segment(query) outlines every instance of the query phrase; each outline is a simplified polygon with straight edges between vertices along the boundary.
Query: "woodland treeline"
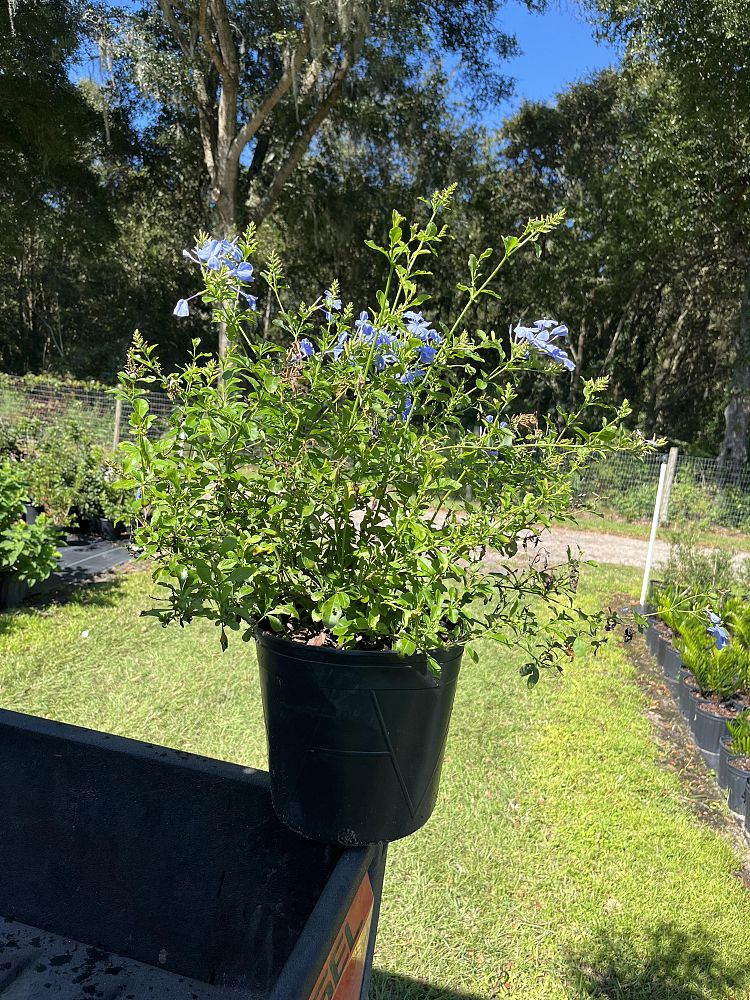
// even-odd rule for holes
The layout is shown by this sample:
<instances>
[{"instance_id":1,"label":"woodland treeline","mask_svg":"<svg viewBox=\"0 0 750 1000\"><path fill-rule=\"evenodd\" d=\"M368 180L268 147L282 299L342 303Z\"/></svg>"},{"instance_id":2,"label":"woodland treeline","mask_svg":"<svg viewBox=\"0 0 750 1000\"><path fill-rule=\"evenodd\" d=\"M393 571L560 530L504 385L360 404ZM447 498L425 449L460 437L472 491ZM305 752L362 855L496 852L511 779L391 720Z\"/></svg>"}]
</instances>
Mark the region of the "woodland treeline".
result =
<instances>
[{"instance_id":1,"label":"woodland treeline","mask_svg":"<svg viewBox=\"0 0 750 1000\"><path fill-rule=\"evenodd\" d=\"M283 255L294 294L309 301L340 277L343 299L365 309L378 285L380 263L363 241L382 238L394 206L410 217L433 189L458 182L452 241L434 267L433 298L423 309L435 320L454 312L469 253L497 245L531 216L566 208L567 224L504 275L501 301L485 301L476 325L504 331L519 319L550 315L570 326L572 355L582 376L610 375L613 396L630 398L641 429L699 452L744 462L750 409L750 289L748 191L750 180L750 9L744 0L599 0L584 9L600 32L624 42L623 65L572 85L550 105L526 103L495 132L482 124L512 86L505 65L516 44L503 30L503 0L134 0L123 7L72 0L14 0L0 15L0 370L18 373L49 371L112 382L136 327L159 345L165 362L178 362L206 324L198 309L186 321L171 316L175 301L195 289L195 273L181 254L199 230L230 237L252 220L259 225L261 260L273 249ZM260 327L273 337L273 306L258 283ZM563 375L556 390L564 402L577 391ZM544 0L527 0L541 15Z\"/></svg>"}]
</instances>

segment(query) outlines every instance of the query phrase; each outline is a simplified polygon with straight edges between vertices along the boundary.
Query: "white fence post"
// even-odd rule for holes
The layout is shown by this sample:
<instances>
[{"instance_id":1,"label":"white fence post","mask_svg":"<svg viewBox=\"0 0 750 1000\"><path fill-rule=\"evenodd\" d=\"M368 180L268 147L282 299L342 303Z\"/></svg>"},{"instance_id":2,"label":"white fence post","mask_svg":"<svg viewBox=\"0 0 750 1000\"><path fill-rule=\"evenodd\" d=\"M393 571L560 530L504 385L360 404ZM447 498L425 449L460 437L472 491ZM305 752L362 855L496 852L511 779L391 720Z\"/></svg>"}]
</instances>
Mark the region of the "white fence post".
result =
<instances>
[{"instance_id":1,"label":"white fence post","mask_svg":"<svg viewBox=\"0 0 750 1000\"><path fill-rule=\"evenodd\" d=\"M659 524L667 524L669 521L669 506L671 491L676 472L679 452L678 448L672 447L669 451L666 467L666 475Z\"/></svg>"},{"instance_id":2,"label":"white fence post","mask_svg":"<svg viewBox=\"0 0 750 1000\"><path fill-rule=\"evenodd\" d=\"M657 530L659 524L660 512L666 477L667 467L667 463L662 462L660 469L659 480L652 522L642 586L640 598L640 604L642 609L645 605L646 598L653 559L653 554L655 545Z\"/></svg>"}]
</instances>

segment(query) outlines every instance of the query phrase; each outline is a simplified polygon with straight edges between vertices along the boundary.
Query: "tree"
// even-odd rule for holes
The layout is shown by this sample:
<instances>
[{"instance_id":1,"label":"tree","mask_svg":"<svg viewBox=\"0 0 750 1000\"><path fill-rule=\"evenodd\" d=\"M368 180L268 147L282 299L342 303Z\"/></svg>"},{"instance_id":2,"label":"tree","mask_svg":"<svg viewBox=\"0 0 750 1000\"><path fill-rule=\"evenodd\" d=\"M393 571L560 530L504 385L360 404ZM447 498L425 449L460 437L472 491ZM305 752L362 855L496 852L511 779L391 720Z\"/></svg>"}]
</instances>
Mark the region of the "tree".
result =
<instances>
[{"instance_id":1,"label":"tree","mask_svg":"<svg viewBox=\"0 0 750 1000\"><path fill-rule=\"evenodd\" d=\"M720 455L727 466L737 466L747 461L747 436L750 423L750 255L748 248L750 237L750 13L746 0L694 0L682 3L669 0L600 0L594 5L604 29L627 40L627 64L634 67L656 61L670 80L677 98L682 129L695 154L687 166L689 180L700 186L705 208L709 206L718 242L730 245L735 264L742 273L736 308L732 383L725 411L725 431Z\"/></svg>"},{"instance_id":2,"label":"tree","mask_svg":"<svg viewBox=\"0 0 750 1000\"><path fill-rule=\"evenodd\" d=\"M498 71L496 63L514 50L514 41L496 26L497 13L505 0L290 0L284 4L235 0L158 0L158 12L145 5L136 16L121 17L121 70L157 107L178 109L190 100L197 118L215 237L232 238L248 218L260 224L268 215L331 113L348 93L360 102L369 93L379 94L385 114L391 93L418 84L430 52L441 51L460 59L463 86L472 107L507 93L508 82Z\"/></svg>"},{"instance_id":3,"label":"tree","mask_svg":"<svg viewBox=\"0 0 750 1000\"><path fill-rule=\"evenodd\" d=\"M51 355L63 356L68 348L65 311L71 299L85 299L83 285L90 260L101 252L114 234L95 160L104 147L102 118L86 91L71 83L68 70L79 45L80 7L65 0L32 1L19 6L15 13L15 34L10 33L9 11L0 6L0 176L5 197L0 201L0 258L3 262L0 314L0 360L5 368L38 367L48 364ZM115 130L111 141L122 150L123 131Z\"/></svg>"}]
</instances>

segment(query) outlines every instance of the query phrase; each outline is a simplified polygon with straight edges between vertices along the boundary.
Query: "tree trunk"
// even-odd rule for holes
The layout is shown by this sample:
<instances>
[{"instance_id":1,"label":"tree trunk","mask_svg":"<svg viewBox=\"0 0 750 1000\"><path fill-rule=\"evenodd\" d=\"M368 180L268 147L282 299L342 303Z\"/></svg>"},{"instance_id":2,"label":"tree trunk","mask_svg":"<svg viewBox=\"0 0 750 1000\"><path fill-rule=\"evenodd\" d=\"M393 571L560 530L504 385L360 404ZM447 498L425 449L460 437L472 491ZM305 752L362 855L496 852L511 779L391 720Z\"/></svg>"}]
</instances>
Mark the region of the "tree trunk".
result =
<instances>
[{"instance_id":1,"label":"tree trunk","mask_svg":"<svg viewBox=\"0 0 750 1000\"><path fill-rule=\"evenodd\" d=\"M215 202L215 212L213 230L212 234L215 238L231 240L237 235L237 224L238 172L227 168L227 164L217 164L222 176L213 181L212 198ZM221 322L218 327L218 351L220 357L224 357L227 351L228 343L226 323Z\"/></svg>"},{"instance_id":2,"label":"tree trunk","mask_svg":"<svg viewBox=\"0 0 750 1000\"><path fill-rule=\"evenodd\" d=\"M748 268L737 330L731 397L724 411L725 419L725 432L719 459L720 463L730 475L737 475L747 460L747 434L750 417L750 269Z\"/></svg>"}]
</instances>

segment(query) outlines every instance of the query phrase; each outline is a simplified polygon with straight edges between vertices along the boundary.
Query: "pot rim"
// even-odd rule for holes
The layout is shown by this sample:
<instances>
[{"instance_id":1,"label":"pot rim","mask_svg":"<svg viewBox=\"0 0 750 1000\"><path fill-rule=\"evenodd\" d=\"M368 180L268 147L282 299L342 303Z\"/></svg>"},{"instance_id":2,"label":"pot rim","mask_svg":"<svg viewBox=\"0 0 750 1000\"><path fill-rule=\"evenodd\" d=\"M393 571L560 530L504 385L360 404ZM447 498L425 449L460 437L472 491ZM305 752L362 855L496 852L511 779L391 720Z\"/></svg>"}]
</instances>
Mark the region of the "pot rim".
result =
<instances>
[{"instance_id":1,"label":"pot rim","mask_svg":"<svg viewBox=\"0 0 750 1000\"><path fill-rule=\"evenodd\" d=\"M335 658L351 666L362 665L373 667L373 658L377 658L381 666L391 666L421 665L427 663L427 653L417 652L408 656L398 653L393 650L345 650L330 646L313 646L281 637L272 632L258 628L255 633L256 643L293 657L319 661ZM431 650L428 654L443 665L462 657L465 646L458 644Z\"/></svg>"}]
</instances>

